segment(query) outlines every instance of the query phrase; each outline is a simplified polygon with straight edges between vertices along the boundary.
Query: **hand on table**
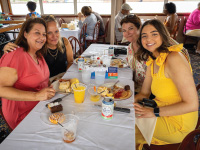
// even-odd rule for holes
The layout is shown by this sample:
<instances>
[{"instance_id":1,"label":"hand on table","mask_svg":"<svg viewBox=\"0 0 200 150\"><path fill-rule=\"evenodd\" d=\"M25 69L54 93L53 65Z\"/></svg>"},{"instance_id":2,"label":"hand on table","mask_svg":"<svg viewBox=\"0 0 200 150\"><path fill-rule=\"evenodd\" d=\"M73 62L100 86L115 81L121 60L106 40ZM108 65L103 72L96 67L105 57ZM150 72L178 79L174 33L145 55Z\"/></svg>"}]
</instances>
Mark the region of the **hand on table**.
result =
<instances>
[{"instance_id":1,"label":"hand on table","mask_svg":"<svg viewBox=\"0 0 200 150\"><path fill-rule=\"evenodd\" d=\"M36 93L36 100L37 100L41 101L51 99L54 95L55 97L55 92L56 92L53 88L52 84L51 86L43 89Z\"/></svg>"},{"instance_id":2,"label":"hand on table","mask_svg":"<svg viewBox=\"0 0 200 150\"><path fill-rule=\"evenodd\" d=\"M3 49L4 53L13 52L11 51L17 50L15 49L19 47L19 46L13 43L9 43L5 45Z\"/></svg>"},{"instance_id":3,"label":"hand on table","mask_svg":"<svg viewBox=\"0 0 200 150\"><path fill-rule=\"evenodd\" d=\"M153 108L150 108L144 107L137 103L132 104L134 105L135 113L136 118L150 118L155 117L154 111Z\"/></svg>"}]
</instances>

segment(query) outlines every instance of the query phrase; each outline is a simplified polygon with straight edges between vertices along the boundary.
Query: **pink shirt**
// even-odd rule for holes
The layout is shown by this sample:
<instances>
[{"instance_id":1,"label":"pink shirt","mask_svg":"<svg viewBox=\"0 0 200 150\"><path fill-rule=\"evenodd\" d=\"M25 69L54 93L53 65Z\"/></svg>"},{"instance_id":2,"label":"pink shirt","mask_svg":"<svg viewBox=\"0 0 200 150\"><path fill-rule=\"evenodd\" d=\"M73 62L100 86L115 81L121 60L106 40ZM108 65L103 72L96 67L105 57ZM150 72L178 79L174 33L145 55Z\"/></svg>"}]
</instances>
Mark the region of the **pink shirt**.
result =
<instances>
[{"instance_id":1,"label":"pink shirt","mask_svg":"<svg viewBox=\"0 0 200 150\"><path fill-rule=\"evenodd\" d=\"M0 60L0 67L8 67L13 68L17 70L18 79L13 86L14 88L26 91L35 91L33 92L39 91L44 88L48 87L49 75L49 70L47 65L43 57L40 59L38 59L39 64L36 64L35 62L29 54L22 49L24 48L18 48L17 50L3 55L1 59ZM14 129L26 116L36 105L39 101L18 101L8 100L4 98L2 98L2 110L5 118L11 128Z\"/></svg>"},{"instance_id":2,"label":"pink shirt","mask_svg":"<svg viewBox=\"0 0 200 150\"><path fill-rule=\"evenodd\" d=\"M189 30L200 29L200 10L199 9L195 9L189 16L186 23L186 31Z\"/></svg>"}]
</instances>

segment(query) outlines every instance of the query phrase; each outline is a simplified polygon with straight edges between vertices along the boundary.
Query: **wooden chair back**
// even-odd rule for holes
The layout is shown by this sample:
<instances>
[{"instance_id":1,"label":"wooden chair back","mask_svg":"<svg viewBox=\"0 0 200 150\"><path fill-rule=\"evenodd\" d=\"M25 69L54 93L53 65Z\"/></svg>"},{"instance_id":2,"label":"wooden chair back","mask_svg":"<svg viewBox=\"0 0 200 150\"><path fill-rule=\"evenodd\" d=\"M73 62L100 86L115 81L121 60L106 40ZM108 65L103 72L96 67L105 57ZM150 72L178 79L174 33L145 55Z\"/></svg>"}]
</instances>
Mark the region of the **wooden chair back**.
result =
<instances>
[{"instance_id":1,"label":"wooden chair back","mask_svg":"<svg viewBox=\"0 0 200 150\"><path fill-rule=\"evenodd\" d=\"M76 37L72 36L71 35L68 39L72 47L73 52L74 56L73 55L74 59L78 57L78 52L79 54L82 50L81 51L82 48L79 41Z\"/></svg>"},{"instance_id":2,"label":"wooden chair back","mask_svg":"<svg viewBox=\"0 0 200 150\"><path fill-rule=\"evenodd\" d=\"M109 22L109 18L108 17L105 27L105 33L102 35L98 36L98 43L102 41L103 39L103 44L105 44L106 43L105 38L107 37L108 31Z\"/></svg>"},{"instance_id":3,"label":"wooden chair back","mask_svg":"<svg viewBox=\"0 0 200 150\"><path fill-rule=\"evenodd\" d=\"M59 23L58 21L60 28L61 26L62 23L66 23L64 19L63 18L59 18Z\"/></svg>"},{"instance_id":4,"label":"wooden chair back","mask_svg":"<svg viewBox=\"0 0 200 150\"><path fill-rule=\"evenodd\" d=\"M170 35L172 38L176 40L176 38L178 34L179 26L180 26L181 18L179 18L176 23L172 32Z\"/></svg>"},{"instance_id":5,"label":"wooden chair back","mask_svg":"<svg viewBox=\"0 0 200 150\"><path fill-rule=\"evenodd\" d=\"M87 30L87 23L83 24L80 34L79 41L83 51L81 53L85 50L86 34Z\"/></svg>"}]
</instances>

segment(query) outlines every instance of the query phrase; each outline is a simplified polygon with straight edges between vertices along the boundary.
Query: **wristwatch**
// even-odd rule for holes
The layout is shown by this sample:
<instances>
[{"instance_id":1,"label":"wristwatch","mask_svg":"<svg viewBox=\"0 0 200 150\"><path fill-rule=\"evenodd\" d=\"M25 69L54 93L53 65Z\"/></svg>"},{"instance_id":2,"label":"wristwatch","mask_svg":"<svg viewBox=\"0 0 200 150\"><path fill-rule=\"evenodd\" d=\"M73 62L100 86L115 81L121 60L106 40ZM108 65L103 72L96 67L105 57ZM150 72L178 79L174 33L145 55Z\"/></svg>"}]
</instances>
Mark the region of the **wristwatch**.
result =
<instances>
[{"instance_id":1,"label":"wristwatch","mask_svg":"<svg viewBox=\"0 0 200 150\"><path fill-rule=\"evenodd\" d=\"M154 113L156 117L160 117L159 113L160 111L158 107L154 108Z\"/></svg>"}]
</instances>

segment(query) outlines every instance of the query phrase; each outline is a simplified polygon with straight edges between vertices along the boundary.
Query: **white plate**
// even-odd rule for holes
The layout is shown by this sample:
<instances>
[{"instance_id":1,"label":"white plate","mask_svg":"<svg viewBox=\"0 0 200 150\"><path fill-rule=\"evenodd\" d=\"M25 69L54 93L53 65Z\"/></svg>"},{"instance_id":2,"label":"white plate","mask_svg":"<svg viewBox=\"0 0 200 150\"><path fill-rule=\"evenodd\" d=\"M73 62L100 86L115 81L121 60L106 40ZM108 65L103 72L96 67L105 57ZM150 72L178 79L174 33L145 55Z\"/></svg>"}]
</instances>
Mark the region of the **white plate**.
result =
<instances>
[{"instance_id":1,"label":"white plate","mask_svg":"<svg viewBox=\"0 0 200 150\"><path fill-rule=\"evenodd\" d=\"M73 63L76 64L77 64L78 58L74 59ZM90 58L83 58L86 59L85 63L89 62L90 60Z\"/></svg>"},{"instance_id":2,"label":"white plate","mask_svg":"<svg viewBox=\"0 0 200 150\"><path fill-rule=\"evenodd\" d=\"M40 119L45 123L49 125L53 125L57 126L57 124L54 124L50 122L49 117L52 113L51 112L48 108L45 107L41 113L40 114ZM59 111L64 114L64 115L68 113L66 112L63 110L64 111ZM66 121L66 120L62 122L63 123L67 122Z\"/></svg>"},{"instance_id":3,"label":"white plate","mask_svg":"<svg viewBox=\"0 0 200 150\"><path fill-rule=\"evenodd\" d=\"M67 95L71 93L67 93L59 90L59 80L54 81L51 85L53 85L53 89L57 92L61 94L67 94Z\"/></svg>"},{"instance_id":4,"label":"white plate","mask_svg":"<svg viewBox=\"0 0 200 150\"><path fill-rule=\"evenodd\" d=\"M116 83L114 82L108 82L110 83L106 83L102 85L100 85L108 88L110 88ZM130 96L129 97L120 99L121 98L115 98L112 100L117 101L125 100L131 97L133 93L131 89L130 90ZM115 85L121 88L124 88L125 85L119 82Z\"/></svg>"},{"instance_id":5,"label":"white plate","mask_svg":"<svg viewBox=\"0 0 200 150\"><path fill-rule=\"evenodd\" d=\"M112 61L117 60L118 60L122 61L123 67L123 68L127 68L128 66L128 64L126 60L117 59L113 59L112 58L111 63L112 64ZM118 67L118 64L116 64L114 65L110 65L113 67Z\"/></svg>"}]
</instances>

